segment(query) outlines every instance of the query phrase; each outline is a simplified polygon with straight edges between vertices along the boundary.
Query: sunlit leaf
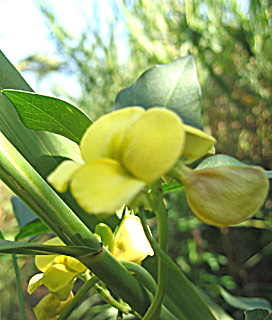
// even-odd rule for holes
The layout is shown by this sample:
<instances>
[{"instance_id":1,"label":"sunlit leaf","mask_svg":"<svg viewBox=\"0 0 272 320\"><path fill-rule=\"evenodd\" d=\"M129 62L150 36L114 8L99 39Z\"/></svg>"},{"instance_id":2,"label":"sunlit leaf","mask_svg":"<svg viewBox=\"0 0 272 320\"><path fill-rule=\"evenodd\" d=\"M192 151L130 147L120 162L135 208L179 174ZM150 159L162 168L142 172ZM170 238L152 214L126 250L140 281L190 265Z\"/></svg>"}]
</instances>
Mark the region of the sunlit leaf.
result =
<instances>
[{"instance_id":1,"label":"sunlit leaf","mask_svg":"<svg viewBox=\"0 0 272 320\"><path fill-rule=\"evenodd\" d=\"M131 86L119 92L115 101L114 108L117 109L132 106L141 106L145 108L156 107L165 107L173 110L180 115L186 124L202 129L203 127L202 117L201 96L200 86L198 82L194 60L193 56L186 56L188 57L181 58L169 64L161 65L156 65L150 68L142 74L138 80Z\"/></svg>"},{"instance_id":2,"label":"sunlit leaf","mask_svg":"<svg viewBox=\"0 0 272 320\"><path fill-rule=\"evenodd\" d=\"M79 143L86 129L92 124L92 120L78 108L67 102L56 98L23 91L13 90L2 90L2 92L11 102L16 109L24 125L28 128L34 130L42 130L47 131L61 135L77 143Z\"/></svg>"}]
</instances>

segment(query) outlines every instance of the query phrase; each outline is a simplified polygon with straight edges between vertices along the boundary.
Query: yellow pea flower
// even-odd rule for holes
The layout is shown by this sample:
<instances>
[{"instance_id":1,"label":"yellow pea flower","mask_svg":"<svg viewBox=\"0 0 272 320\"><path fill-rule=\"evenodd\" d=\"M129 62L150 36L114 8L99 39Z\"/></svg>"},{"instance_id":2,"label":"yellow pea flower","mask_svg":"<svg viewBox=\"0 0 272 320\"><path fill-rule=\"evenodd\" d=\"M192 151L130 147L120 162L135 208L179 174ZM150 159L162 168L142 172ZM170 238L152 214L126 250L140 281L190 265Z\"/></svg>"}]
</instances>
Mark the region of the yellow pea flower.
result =
<instances>
[{"instance_id":1,"label":"yellow pea flower","mask_svg":"<svg viewBox=\"0 0 272 320\"><path fill-rule=\"evenodd\" d=\"M80 274L84 273L88 270L83 264L76 259L72 257L61 255L35 255L35 263L38 269L44 273L37 274L32 277L29 282L28 291L31 295L40 285L45 285L55 298L59 300L64 301L68 298L73 287L74 282L76 277ZM58 238L54 238L45 242L45 244L50 245L66 245Z\"/></svg>"},{"instance_id":2,"label":"yellow pea flower","mask_svg":"<svg viewBox=\"0 0 272 320\"><path fill-rule=\"evenodd\" d=\"M85 133L80 144L80 149L83 163L76 163L72 161L64 161L48 176L48 180L58 192L65 192L69 185L73 195L81 207L90 214L112 214L125 204L129 204L145 186L151 184L170 171L181 155L187 163L194 161L208 152L215 143L215 139L205 134L199 130L183 124L182 120L172 111L162 108L153 108L146 110L140 107L129 107L103 116L94 123Z\"/></svg>"},{"instance_id":3,"label":"yellow pea flower","mask_svg":"<svg viewBox=\"0 0 272 320\"><path fill-rule=\"evenodd\" d=\"M97 226L95 231L100 237L105 247L119 260L123 260L133 262L139 264L145 259L148 255L153 256L154 252L145 234L141 221L138 216L129 215L125 215L114 237L112 232L110 228L105 224L101 223Z\"/></svg>"},{"instance_id":4,"label":"yellow pea flower","mask_svg":"<svg viewBox=\"0 0 272 320\"><path fill-rule=\"evenodd\" d=\"M74 296L72 292L71 291L69 296L65 301L61 301L57 299L51 294L46 295L43 299L39 301L39 302L33 309L34 312L37 319L38 320L57 320L64 310L65 310L72 300Z\"/></svg>"}]
</instances>

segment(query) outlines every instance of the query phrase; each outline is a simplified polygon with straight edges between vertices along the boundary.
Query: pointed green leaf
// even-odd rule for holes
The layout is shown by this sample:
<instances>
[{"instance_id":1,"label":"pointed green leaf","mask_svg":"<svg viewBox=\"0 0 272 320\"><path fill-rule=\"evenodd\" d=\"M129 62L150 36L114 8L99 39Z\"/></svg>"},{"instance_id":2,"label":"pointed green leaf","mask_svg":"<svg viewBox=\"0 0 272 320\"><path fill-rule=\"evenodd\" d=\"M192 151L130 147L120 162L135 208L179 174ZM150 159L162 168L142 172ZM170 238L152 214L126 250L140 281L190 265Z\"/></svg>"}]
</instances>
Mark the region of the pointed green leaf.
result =
<instances>
[{"instance_id":1,"label":"pointed green leaf","mask_svg":"<svg viewBox=\"0 0 272 320\"><path fill-rule=\"evenodd\" d=\"M81 161L80 151L77 145L73 142L59 135L56 135L49 132L41 131L36 132L28 129L21 122L15 109L7 98L0 92L0 131L20 153L28 162L43 178L47 177L49 173L53 171L60 162L67 158L79 162ZM32 90L19 73L0 50L0 90L5 89L25 90L32 91ZM72 196L68 193L60 195L78 215L92 231L99 220L95 216L86 214L85 211L78 206ZM16 193L21 199L23 194L23 190L17 189Z\"/></svg>"},{"instance_id":2,"label":"pointed green leaf","mask_svg":"<svg viewBox=\"0 0 272 320\"><path fill-rule=\"evenodd\" d=\"M0 253L25 254L35 255L40 254L60 254L74 257L78 258L89 255L98 253L100 251L95 248L80 246L61 246L36 244L20 242L14 241L0 240Z\"/></svg>"},{"instance_id":3,"label":"pointed green leaf","mask_svg":"<svg viewBox=\"0 0 272 320\"><path fill-rule=\"evenodd\" d=\"M253 309L255 310L251 310L245 311L245 320L272 320L272 314L268 310L262 309Z\"/></svg>"},{"instance_id":4,"label":"pointed green leaf","mask_svg":"<svg viewBox=\"0 0 272 320\"><path fill-rule=\"evenodd\" d=\"M140 76L140 78L131 86L119 92L115 101L114 108L118 109L130 106L141 106L145 108L155 107L165 107L173 110L180 115L185 123L200 129L203 129L202 113L201 101L200 103L201 95L200 86L197 77L195 64L193 56L188 56L177 60L169 64L161 65L156 65L150 68Z\"/></svg>"},{"instance_id":5,"label":"pointed green leaf","mask_svg":"<svg viewBox=\"0 0 272 320\"><path fill-rule=\"evenodd\" d=\"M41 235L52 231L41 221L37 219L35 220L30 222L22 227L21 228L19 232L16 236L15 239L16 241L31 237L38 236L36 235Z\"/></svg>"},{"instance_id":6,"label":"pointed green leaf","mask_svg":"<svg viewBox=\"0 0 272 320\"><path fill-rule=\"evenodd\" d=\"M38 218L37 217L33 212L33 211L28 208L18 197L14 196L12 196L11 200L15 216L17 220L19 227L20 228L21 228L25 225L34 220Z\"/></svg>"},{"instance_id":7,"label":"pointed green leaf","mask_svg":"<svg viewBox=\"0 0 272 320\"><path fill-rule=\"evenodd\" d=\"M82 111L68 102L53 97L17 90L2 90L2 92L11 102L16 109L24 125L28 128L34 130L42 130L47 131L61 135L79 144L82 137L87 128L92 124L92 120Z\"/></svg>"},{"instance_id":8,"label":"pointed green leaf","mask_svg":"<svg viewBox=\"0 0 272 320\"><path fill-rule=\"evenodd\" d=\"M176 181L173 182L173 183L169 185L167 184L163 184L162 188L163 190L164 195L165 193L169 193L174 191L183 189L184 187L183 185Z\"/></svg>"}]
</instances>

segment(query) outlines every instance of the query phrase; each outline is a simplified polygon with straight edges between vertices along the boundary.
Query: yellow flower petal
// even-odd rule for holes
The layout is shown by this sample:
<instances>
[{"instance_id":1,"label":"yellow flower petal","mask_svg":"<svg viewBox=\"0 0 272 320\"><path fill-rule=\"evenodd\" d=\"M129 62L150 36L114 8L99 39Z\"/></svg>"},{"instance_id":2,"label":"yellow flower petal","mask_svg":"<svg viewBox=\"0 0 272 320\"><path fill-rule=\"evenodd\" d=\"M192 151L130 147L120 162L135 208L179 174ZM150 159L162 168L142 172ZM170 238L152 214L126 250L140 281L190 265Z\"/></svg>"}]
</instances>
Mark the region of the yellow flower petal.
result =
<instances>
[{"instance_id":1,"label":"yellow flower petal","mask_svg":"<svg viewBox=\"0 0 272 320\"><path fill-rule=\"evenodd\" d=\"M79 273L77 272L72 272L66 268L63 264L57 264L52 266L44 272L43 278L42 280L43 284L47 287L50 292L54 294L54 296L58 299L63 301L66 300L69 295L69 293L72 289L74 281L74 280Z\"/></svg>"},{"instance_id":2,"label":"yellow flower petal","mask_svg":"<svg viewBox=\"0 0 272 320\"><path fill-rule=\"evenodd\" d=\"M98 119L85 133L81 141L80 145L81 153L83 160L87 163L95 159L104 158L119 159L119 153L120 147L127 136L130 130L133 125L145 112L143 108L137 107L130 107L113 112L105 115Z\"/></svg>"},{"instance_id":3,"label":"yellow flower petal","mask_svg":"<svg viewBox=\"0 0 272 320\"><path fill-rule=\"evenodd\" d=\"M141 221L138 217L134 216L125 216L116 234L114 243L112 253L118 260L124 260L140 264L148 255L153 256L154 254L153 250L150 244L145 235Z\"/></svg>"},{"instance_id":4,"label":"yellow flower petal","mask_svg":"<svg viewBox=\"0 0 272 320\"><path fill-rule=\"evenodd\" d=\"M269 186L267 177L263 169L259 167L251 167L229 166L207 168L194 171L184 166L183 171L184 176L180 179L184 185L188 202L192 210L197 217L205 223L221 227L238 224L243 221L253 216L263 204L267 195Z\"/></svg>"},{"instance_id":5,"label":"yellow flower petal","mask_svg":"<svg viewBox=\"0 0 272 320\"><path fill-rule=\"evenodd\" d=\"M42 286L42 281L43 273L39 273L41 274L37 274L32 277L29 281L27 290L29 294L32 294L41 284Z\"/></svg>"},{"instance_id":6,"label":"yellow flower petal","mask_svg":"<svg viewBox=\"0 0 272 320\"><path fill-rule=\"evenodd\" d=\"M183 163L192 163L206 154L210 152L214 153L214 149L213 146L215 145L216 141L213 137L207 134L202 131L191 126L185 125L184 124L186 135L185 142L185 146L182 155L186 157L186 158Z\"/></svg>"},{"instance_id":7,"label":"yellow flower petal","mask_svg":"<svg viewBox=\"0 0 272 320\"><path fill-rule=\"evenodd\" d=\"M76 172L71 183L71 190L73 195L81 207L87 212L95 214L112 214L124 204L130 202L140 190L144 187L145 183L142 181L136 179L123 169L119 163L114 160L108 159L102 159L98 160L95 160L85 165Z\"/></svg>"},{"instance_id":8,"label":"yellow flower petal","mask_svg":"<svg viewBox=\"0 0 272 320\"><path fill-rule=\"evenodd\" d=\"M54 255L36 255L35 258L35 264L38 269L43 272L44 272L55 263L60 263L59 257L61 256L56 254ZM55 237L43 243L46 245L65 245L59 238Z\"/></svg>"},{"instance_id":9,"label":"yellow flower petal","mask_svg":"<svg viewBox=\"0 0 272 320\"><path fill-rule=\"evenodd\" d=\"M154 108L147 110L131 129L127 138L123 146L122 159L121 161L125 168L135 176L149 184L157 180L164 174L168 172L181 155L183 149L185 138L184 126L181 119L173 112L169 110L161 108Z\"/></svg>"},{"instance_id":10,"label":"yellow flower petal","mask_svg":"<svg viewBox=\"0 0 272 320\"><path fill-rule=\"evenodd\" d=\"M66 267L72 270L81 274L81 273L85 273L87 270L86 266L81 263L80 261L75 258L69 256L65 256L64 263Z\"/></svg>"},{"instance_id":11,"label":"yellow flower petal","mask_svg":"<svg viewBox=\"0 0 272 320\"><path fill-rule=\"evenodd\" d=\"M71 302L74 296L72 292L69 295L68 299L64 301L61 301L57 299L51 294L49 294L42 299L33 309L36 316L37 320L57 319L68 306Z\"/></svg>"},{"instance_id":12,"label":"yellow flower petal","mask_svg":"<svg viewBox=\"0 0 272 320\"><path fill-rule=\"evenodd\" d=\"M47 181L59 192L64 192L68 189L68 185L73 175L82 165L82 164L73 161L67 160L65 161L64 161L47 177Z\"/></svg>"}]
</instances>

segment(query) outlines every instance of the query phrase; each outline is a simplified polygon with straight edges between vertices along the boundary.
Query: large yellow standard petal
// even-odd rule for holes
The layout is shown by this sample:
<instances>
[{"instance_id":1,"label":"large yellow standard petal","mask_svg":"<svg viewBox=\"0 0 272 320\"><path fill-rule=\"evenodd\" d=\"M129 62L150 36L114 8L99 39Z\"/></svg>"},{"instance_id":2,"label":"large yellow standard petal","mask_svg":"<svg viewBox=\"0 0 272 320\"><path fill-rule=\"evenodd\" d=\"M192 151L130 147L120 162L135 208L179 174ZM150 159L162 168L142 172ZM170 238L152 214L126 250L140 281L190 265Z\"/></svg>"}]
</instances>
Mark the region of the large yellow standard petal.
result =
<instances>
[{"instance_id":1,"label":"large yellow standard petal","mask_svg":"<svg viewBox=\"0 0 272 320\"><path fill-rule=\"evenodd\" d=\"M122 156L121 161L123 166L137 178L144 181L149 184L155 181L168 172L182 154L185 138L184 126L181 119L172 111L162 108L153 108L147 110L135 124L131 129L127 138L123 146Z\"/></svg>"},{"instance_id":2,"label":"large yellow standard petal","mask_svg":"<svg viewBox=\"0 0 272 320\"><path fill-rule=\"evenodd\" d=\"M65 192L68 188L68 186L72 178L74 173L83 165L81 164L73 161L67 160L65 161L64 161L52 172L50 174L47 178L47 181L59 192Z\"/></svg>"},{"instance_id":3,"label":"large yellow standard petal","mask_svg":"<svg viewBox=\"0 0 272 320\"><path fill-rule=\"evenodd\" d=\"M140 264L148 255L153 256L154 254L153 250L148 240L145 235L141 221L138 217L129 215L124 217L116 234L113 247L112 254L119 260L123 260L132 262Z\"/></svg>"},{"instance_id":4,"label":"large yellow standard petal","mask_svg":"<svg viewBox=\"0 0 272 320\"><path fill-rule=\"evenodd\" d=\"M207 134L202 131L191 126L185 125L184 124L186 134L185 145L183 152L183 156L185 157L184 162L185 163L191 163L195 161L211 151L216 142L215 138Z\"/></svg>"},{"instance_id":5,"label":"large yellow standard petal","mask_svg":"<svg viewBox=\"0 0 272 320\"><path fill-rule=\"evenodd\" d=\"M143 187L144 187L145 183L133 177L125 170L122 167L117 161L109 159L98 159L100 160L95 160L85 165L76 172L71 183L71 192L81 207L89 213L98 214L112 214L123 205L130 202Z\"/></svg>"},{"instance_id":6,"label":"large yellow standard petal","mask_svg":"<svg viewBox=\"0 0 272 320\"><path fill-rule=\"evenodd\" d=\"M131 107L123 109L104 115L97 120L85 133L81 141L80 145L81 153L83 160L87 163L95 159L104 158L119 159L119 154L121 146L126 138L131 128L145 112L143 108L139 107Z\"/></svg>"},{"instance_id":7,"label":"large yellow standard petal","mask_svg":"<svg viewBox=\"0 0 272 320\"><path fill-rule=\"evenodd\" d=\"M224 166L220 167L207 168L200 170L192 170L184 166L182 172L183 176L180 180L184 185L188 202L192 210L197 217L205 223L221 227L238 224L254 215L263 204L267 196L269 184L267 177L263 169L259 167Z\"/></svg>"}]
</instances>

